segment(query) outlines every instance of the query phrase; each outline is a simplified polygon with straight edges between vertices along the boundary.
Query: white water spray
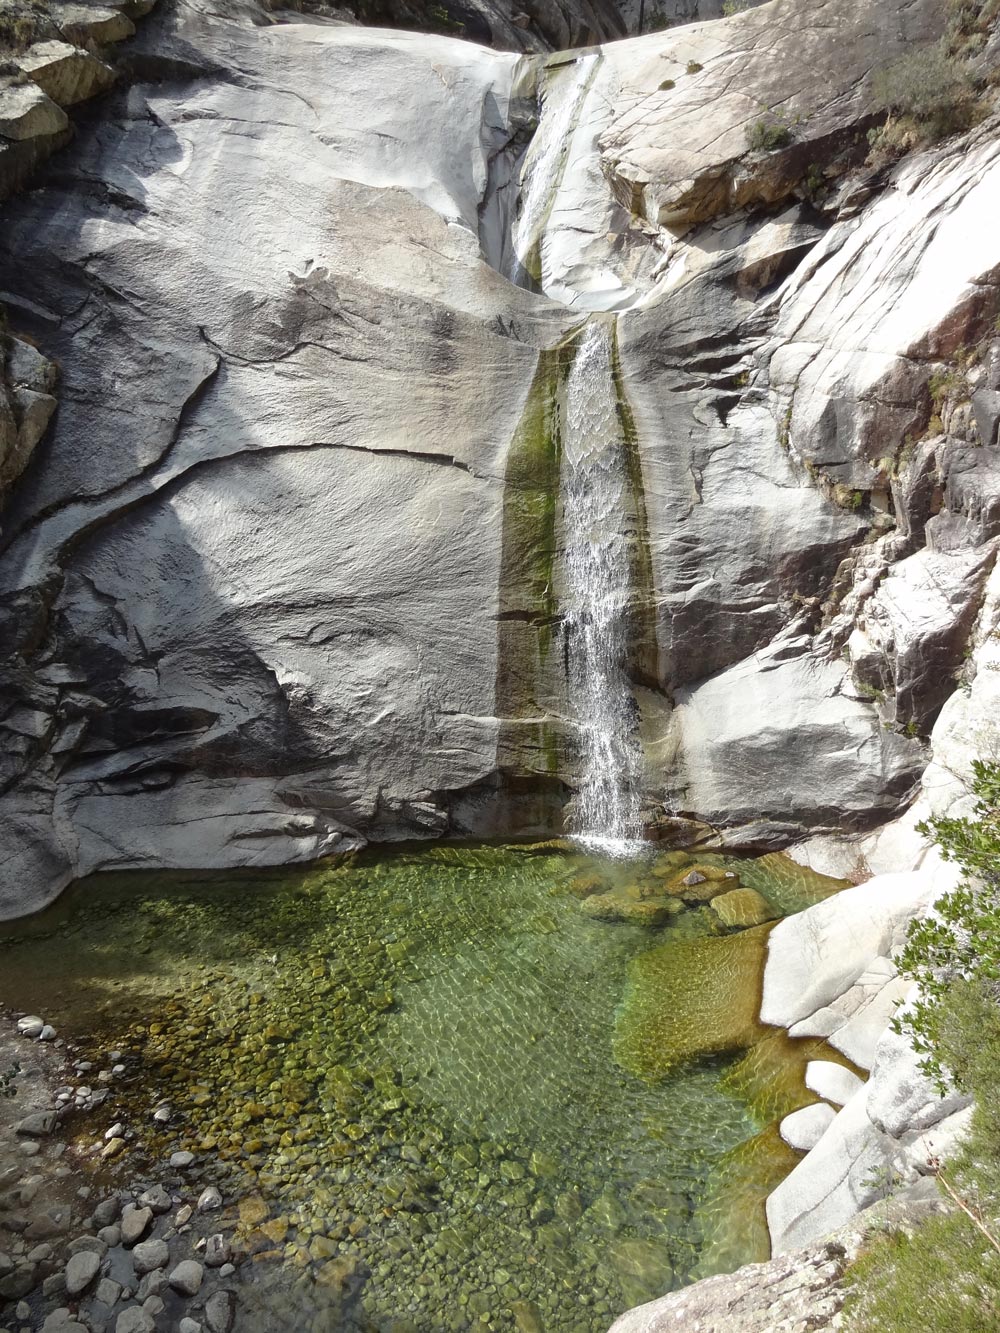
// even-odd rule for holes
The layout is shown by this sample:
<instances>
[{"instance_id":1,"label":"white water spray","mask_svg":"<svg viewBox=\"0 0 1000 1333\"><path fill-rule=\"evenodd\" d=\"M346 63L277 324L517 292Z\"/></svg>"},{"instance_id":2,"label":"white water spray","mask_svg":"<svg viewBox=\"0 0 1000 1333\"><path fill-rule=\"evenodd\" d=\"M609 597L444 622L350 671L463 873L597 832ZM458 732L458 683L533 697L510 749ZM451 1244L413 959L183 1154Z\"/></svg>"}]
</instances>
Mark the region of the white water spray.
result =
<instances>
[{"instance_id":1,"label":"white water spray","mask_svg":"<svg viewBox=\"0 0 1000 1333\"><path fill-rule=\"evenodd\" d=\"M528 275L527 267L533 248L541 242L544 224L559 185L573 129L599 58L596 53L578 59L564 81L551 91L525 166L520 192L521 208L513 227L513 272L506 275L523 286ZM556 107L550 104L559 95Z\"/></svg>"},{"instance_id":2,"label":"white water spray","mask_svg":"<svg viewBox=\"0 0 1000 1333\"><path fill-rule=\"evenodd\" d=\"M626 669L630 580L629 542L622 528L631 508L625 437L617 406L611 329L604 321L592 321L582 336L568 379L560 481L566 538L566 586L564 618L568 640L570 700L578 727L580 781L573 814L573 834L606 850L624 853L640 838L641 750L637 734L637 717Z\"/></svg>"}]
</instances>

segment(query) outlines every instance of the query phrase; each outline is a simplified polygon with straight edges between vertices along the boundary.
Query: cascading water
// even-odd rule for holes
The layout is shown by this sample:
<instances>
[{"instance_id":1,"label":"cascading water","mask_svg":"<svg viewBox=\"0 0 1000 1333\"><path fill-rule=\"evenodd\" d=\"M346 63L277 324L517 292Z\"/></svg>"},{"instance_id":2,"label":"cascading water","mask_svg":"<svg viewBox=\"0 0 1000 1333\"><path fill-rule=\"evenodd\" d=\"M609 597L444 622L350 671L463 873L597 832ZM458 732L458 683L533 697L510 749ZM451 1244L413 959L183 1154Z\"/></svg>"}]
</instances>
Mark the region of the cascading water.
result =
<instances>
[{"instance_id":1,"label":"cascading water","mask_svg":"<svg viewBox=\"0 0 1000 1333\"><path fill-rule=\"evenodd\" d=\"M572 818L573 834L606 850L625 852L642 835L639 807L641 760L636 711L625 669L630 593L630 552L623 526L631 507L625 438L617 403L613 358L612 326L603 320L593 320L584 330L567 382L560 479L566 540L564 620L568 643L570 699L579 733L579 785Z\"/></svg>"},{"instance_id":2,"label":"cascading water","mask_svg":"<svg viewBox=\"0 0 1000 1333\"><path fill-rule=\"evenodd\" d=\"M513 226L513 253L508 278L524 287L534 281L530 271L533 250L540 245L545 221L557 189L574 124L599 58L595 53L578 59L567 76L568 86L560 88L558 104L541 118L521 180L519 214Z\"/></svg>"}]
</instances>

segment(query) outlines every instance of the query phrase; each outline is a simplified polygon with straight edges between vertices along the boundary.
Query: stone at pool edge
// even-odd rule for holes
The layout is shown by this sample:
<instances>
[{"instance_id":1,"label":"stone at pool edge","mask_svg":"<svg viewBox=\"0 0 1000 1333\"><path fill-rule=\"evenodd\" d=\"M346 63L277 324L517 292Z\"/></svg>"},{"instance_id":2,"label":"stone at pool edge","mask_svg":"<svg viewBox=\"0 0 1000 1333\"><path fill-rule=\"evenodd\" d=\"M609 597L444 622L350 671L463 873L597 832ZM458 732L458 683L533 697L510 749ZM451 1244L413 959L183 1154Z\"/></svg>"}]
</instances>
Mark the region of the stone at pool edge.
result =
<instances>
[{"instance_id":1,"label":"stone at pool edge","mask_svg":"<svg viewBox=\"0 0 1000 1333\"><path fill-rule=\"evenodd\" d=\"M75 1298L82 1294L91 1284L99 1273L103 1255L87 1248L72 1255L65 1267L65 1283L67 1296Z\"/></svg>"},{"instance_id":2,"label":"stone at pool edge","mask_svg":"<svg viewBox=\"0 0 1000 1333\"><path fill-rule=\"evenodd\" d=\"M799 1109L785 1117L780 1124L779 1130L781 1137L790 1147L803 1152L810 1151L818 1142L835 1118L836 1112L825 1102L817 1102Z\"/></svg>"},{"instance_id":3,"label":"stone at pool edge","mask_svg":"<svg viewBox=\"0 0 1000 1333\"><path fill-rule=\"evenodd\" d=\"M132 1259L134 1268L137 1274L143 1275L165 1266L169 1261L170 1256L169 1247L166 1241L159 1239L153 1239L141 1242L135 1246L132 1252Z\"/></svg>"},{"instance_id":4,"label":"stone at pool edge","mask_svg":"<svg viewBox=\"0 0 1000 1333\"><path fill-rule=\"evenodd\" d=\"M835 1062L822 1060L814 1060L807 1063L805 1073L805 1080L807 1088L826 1100L841 1106L846 1105L851 1098L863 1085L862 1080L850 1070Z\"/></svg>"},{"instance_id":5,"label":"stone at pool edge","mask_svg":"<svg viewBox=\"0 0 1000 1333\"><path fill-rule=\"evenodd\" d=\"M195 1260L189 1259L180 1262L170 1273L168 1279L171 1288L183 1295L189 1297L195 1296L200 1290L204 1275L203 1266Z\"/></svg>"},{"instance_id":6,"label":"stone at pool edge","mask_svg":"<svg viewBox=\"0 0 1000 1333\"><path fill-rule=\"evenodd\" d=\"M152 1209L148 1206L140 1207L130 1203L122 1213L121 1224L122 1244L127 1248L136 1245L146 1233L152 1223L153 1217Z\"/></svg>"}]
</instances>

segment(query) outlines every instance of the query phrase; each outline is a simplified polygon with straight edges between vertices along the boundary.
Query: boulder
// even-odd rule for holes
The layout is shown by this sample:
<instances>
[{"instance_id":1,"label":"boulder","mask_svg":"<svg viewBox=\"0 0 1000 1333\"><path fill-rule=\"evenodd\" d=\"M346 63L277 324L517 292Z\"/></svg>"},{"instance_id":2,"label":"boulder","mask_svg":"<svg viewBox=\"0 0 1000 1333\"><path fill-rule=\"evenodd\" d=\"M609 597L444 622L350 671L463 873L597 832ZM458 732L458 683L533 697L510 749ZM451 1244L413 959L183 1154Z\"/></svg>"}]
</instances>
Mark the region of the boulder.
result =
<instances>
[{"instance_id":1,"label":"boulder","mask_svg":"<svg viewBox=\"0 0 1000 1333\"><path fill-rule=\"evenodd\" d=\"M66 1266L65 1275L66 1293L71 1298L79 1297L91 1284L99 1273L102 1260L102 1255L85 1249L72 1255Z\"/></svg>"},{"instance_id":2,"label":"boulder","mask_svg":"<svg viewBox=\"0 0 1000 1333\"><path fill-rule=\"evenodd\" d=\"M136 30L134 24L122 8L103 8L96 5L69 3L59 3L54 8L54 15L61 34L67 42L77 46L85 47L115 43L134 35Z\"/></svg>"},{"instance_id":3,"label":"boulder","mask_svg":"<svg viewBox=\"0 0 1000 1333\"><path fill-rule=\"evenodd\" d=\"M892 808L917 779L921 762L918 746L883 729L872 708L844 694L845 664L813 656L809 639L801 638L781 641L695 687L678 690L666 740L673 750L680 792L677 798L712 822L738 824L768 816L785 827L797 818L810 825L825 818L832 826L854 818L869 818L880 808Z\"/></svg>"},{"instance_id":4,"label":"boulder","mask_svg":"<svg viewBox=\"0 0 1000 1333\"><path fill-rule=\"evenodd\" d=\"M65 107L88 99L110 88L116 79L112 68L92 54L64 41L52 40L35 43L19 60L20 67L37 86L58 106Z\"/></svg>"},{"instance_id":5,"label":"boulder","mask_svg":"<svg viewBox=\"0 0 1000 1333\"><path fill-rule=\"evenodd\" d=\"M204 1273L203 1265L194 1260L184 1260L175 1267L169 1274L169 1284L174 1290L187 1297L194 1297L200 1289Z\"/></svg>"},{"instance_id":6,"label":"boulder","mask_svg":"<svg viewBox=\"0 0 1000 1333\"><path fill-rule=\"evenodd\" d=\"M827 1101L840 1106L844 1106L863 1085L861 1080L847 1068L832 1061L820 1060L811 1060L806 1065L805 1078L806 1086Z\"/></svg>"},{"instance_id":7,"label":"boulder","mask_svg":"<svg viewBox=\"0 0 1000 1333\"><path fill-rule=\"evenodd\" d=\"M19 1135L35 1138L46 1137L52 1133L57 1123L57 1116L55 1111L39 1111L26 1116L17 1123L15 1132Z\"/></svg>"},{"instance_id":8,"label":"boulder","mask_svg":"<svg viewBox=\"0 0 1000 1333\"><path fill-rule=\"evenodd\" d=\"M770 934L761 1008L761 1021L789 1028L844 995L877 957L884 956L904 941L908 922L936 897L934 878L922 871L880 876L842 892L776 925Z\"/></svg>"},{"instance_id":9,"label":"boulder","mask_svg":"<svg viewBox=\"0 0 1000 1333\"><path fill-rule=\"evenodd\" d=\"M893 1142L874 1127L867 1114L866 1091L863 1087L839 1112L813 1148L767 1198L767 1217L774 1254L781 1254L815 1242L851 1220L857 1213L883 1196L892 1180L891 1162L894 1149Z\"/></svg>"},{"instance_id":10,"label":"boulder","mask_svg":"<svg viewBox=\"0 0 1000 1333\"><path fill-rule=\"evenodd\" d=\"M142 1275L165 1266L169 1260L170 1254L167 1242L161 1239L152 1239L138 1243L132 1250L132 1257L133 1265L137 1274Z\"/></svg>"},{"instance_id":11,"label":"boulder","mask_svg":"<svg viewBox=\"0 0 1000 1333\"><path fill-rule=\"evenodd\" d=\"M743 928L763 924L774 919L779 915L761 894L750 888L740 888L722 894L712 899L711 908L725 926L732 928Z\"/></svg>"},{"instance_id":12,"label":"boulder","mask_svg":"<svg viewBox=\"0 0 1000 1333\"><path fill-rule=\"evenodd\" d=\"M121 1229L122 1243L127 1247L135 1245L146 1233L151 1225L153 1216L152 1210L149 1206L139 1207L133 1204L127 1204L121 1216Z\"/></svg>"},{"instance_id":13,"label":"boulder","mask_svg":"<svg viewBox=\"0 0 1000 1333\"><path fill-rule=\"evenodd\" d=\"M66 129L69 123L65 112L39 87L32 83L10 85L0 90L0 136L16 141L57 134Z\"/></svg>"},{"instance_id":14,"label":"boulder","mask_svg":"<svg viewBox=\"0 0 1000 1333\"><path fill-rule=\"evenodd\" d=\"M814 1148L835 1117L835 1111L823 1101L802 1108L785 1117L780 1124L780 1133L783 1140L791 1147L804 1152Z\"/></svg>"}]
</instances>

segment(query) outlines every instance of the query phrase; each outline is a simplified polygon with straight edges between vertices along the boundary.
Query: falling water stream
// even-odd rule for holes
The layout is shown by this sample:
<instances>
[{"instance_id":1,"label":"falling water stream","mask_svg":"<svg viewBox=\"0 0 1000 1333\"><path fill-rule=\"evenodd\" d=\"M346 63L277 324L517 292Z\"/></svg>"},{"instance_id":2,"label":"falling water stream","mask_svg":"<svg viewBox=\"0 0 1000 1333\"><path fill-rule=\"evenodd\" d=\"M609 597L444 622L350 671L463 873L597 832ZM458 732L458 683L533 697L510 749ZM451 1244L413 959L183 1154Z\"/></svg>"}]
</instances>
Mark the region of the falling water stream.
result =
<instances>
[{"instance_id":1,"label":"falling water stream","mask_svg":"<svg viewBox=\"0 0 1000 1333\"><path fill-rule=\"evenodd\" d=\"M630 561L625 522L629 507L626 443L618 409L613 362L612 324L593 319L582 334L568 379L561 470L561 489L566 540L564 620L568 643L570 700L579 734L579 785L572 818L574 834L611 852L627 852L642 834L639 807L641 753L637 736L637 715L625 669L630 595Z\"/></svg>"},{"instance_id":2,"label":"falling water stream","mask_svg":"<svg viewBox=\"0 0 1000 1333\"><path fill-rule=\"evenodd\" d=\"M625 668L630 598L630 551L625 529L630 500L625 437L618 407L614 367L614 322L597 314L589 320L579 337L567 382L562 437L560 492L565 543L563 611L567 645L569 700L578 739L578 788L569 821L574 836L615 856L637 851L642 828L639 812L641 750L637 735L637 714ZM574 127L593 80L600 56L592 54L580 57L550 90L534 141L523 165L518 215L513 227L512 281L532 287L542 275L545 227L565 174Z\"/></svg>"},{"instance_id":3,"label":"falling water stream","mask_svg":"<svg viewBox=\"0 0 1000 1333\"><path fill-rule=\"evenodd\" d=\"M545 220L551 208L561 176L574 123L587 92L599 58L596 54L580 57L565 78L569 86L559 85L560 97L548 115L543 115L524 166L520 190L520 209L513 227L513 257L509 277L520 286L533 286L533 252L541 243Z\"/></svg>"}]
</instances>

